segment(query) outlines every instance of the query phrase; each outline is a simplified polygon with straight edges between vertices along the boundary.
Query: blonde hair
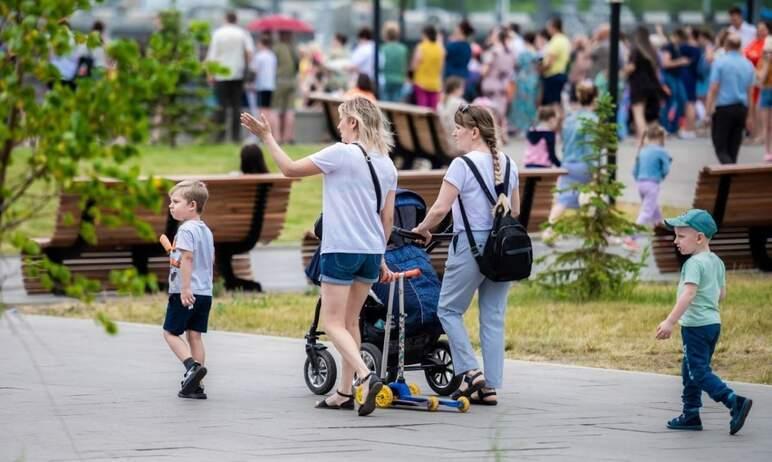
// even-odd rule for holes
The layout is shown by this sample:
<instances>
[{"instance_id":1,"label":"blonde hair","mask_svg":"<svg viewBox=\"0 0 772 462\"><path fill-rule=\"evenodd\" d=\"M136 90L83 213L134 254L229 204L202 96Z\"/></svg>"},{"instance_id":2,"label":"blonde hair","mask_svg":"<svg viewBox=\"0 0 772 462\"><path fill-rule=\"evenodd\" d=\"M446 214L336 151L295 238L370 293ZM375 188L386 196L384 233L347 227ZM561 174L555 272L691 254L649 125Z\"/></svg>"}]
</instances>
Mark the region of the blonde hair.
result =
<instances>
[{"instance_id":1,"label":"blonde hair","mask_svg":"<svg viewBox=\"0 0 772 462\"><path fill-rule=\"evenodd\" d=\"M495 183L500 184L504 182L504 175L498 157L498 140L494 116L488 108L478 105L465 104L461 106L456 112L454 118L454 122L458 125L468 129L478 128L481 137L490 150L493 160Z\"/></svg>"},{"instance_id":2,"label":"blonde hair","mask_svg":"<svg viewBox=\"0 0 772 462\"><path fill-rule=\"evenodd\" d=\"M341 120L346 117L356 120L358 137L359 141L366 147L372 148L384 155L388 155L394 144L393 135L390 129L388 122L380 110L373 102L366 98L358 96L342 102L338 109Z\"/></svg>"},{"instance_id":3,"label":"blonde hair","mask_svg":"<svg viewBox=\"0 0 772 462\"><path fill-rule=\"evenodd\" d=\"M173 186L169 192L170 197L179 192L182 197L189 203L195 200L197 213L202 214L209 196L206 185L202 181L196 180L184 180Z\"/></svg>"},{"instance_id":4,"label":"blonde hair","mask_svg":"<svg viewBox=\"0 0 772 462\"><path fill-rule=\"evenodd\" d=\"M654 124L649 125L645 132L645 138L652 141L657 141L664 142L666 134L664 128L655 122Z\"/></svg>"}]
</instances>

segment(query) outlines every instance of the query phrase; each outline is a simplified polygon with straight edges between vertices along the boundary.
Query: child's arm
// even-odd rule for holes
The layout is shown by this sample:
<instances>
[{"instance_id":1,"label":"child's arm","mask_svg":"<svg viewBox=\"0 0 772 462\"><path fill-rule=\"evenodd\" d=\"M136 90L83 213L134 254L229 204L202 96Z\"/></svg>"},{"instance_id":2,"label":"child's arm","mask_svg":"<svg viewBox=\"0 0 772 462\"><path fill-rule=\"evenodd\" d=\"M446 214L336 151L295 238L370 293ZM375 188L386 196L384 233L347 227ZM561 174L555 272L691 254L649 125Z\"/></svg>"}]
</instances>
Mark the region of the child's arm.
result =
<instances>
[{"instance_id":1,"label":"child's arm","mask_svg":"<svg viewBox=\"0 0 772 462\"><path fill-rule=\"evenodd\" d=\"M181 256L180 268L181 284L181 299L183 306L189 307L193 305L195 300L191 287L191 281L193 265L193 252L186 250L180 250Z\"/></svg>"},{"instance_id":2,"label":"child's arm","mask_svg":"<svg viewBox=\"0 0 772 462\"><path fill-rule=\"evenodd\" d=\"M673 309L667 318L657 326L656 333L656 339L665 339L670 338L675 323L682 317L694 298L697 292L697 285L693 283L686 283L683 290L676 303Z\"/></svg>"},{"instance_id":3,"label":"child's arm","mask_svg":"<svg viewBox=\"0 0 772 462\"><path fill-rule=\"evenodd\" d=\"M661 164L662 178L664 179L669 173L672 159L669 155L665 154L664 153L661 160Z\"/></svg>"},{"instance_id":4,"label":"child's arm","mask_svg":"<svg viewBox=\"0 0 772 462\"><path fill-rule=\"evenodd\" d=\"M556 154L555 143L556 139L556 135L553 131L551 136L547 136L547 142L548 152L549 158L553 165L557 167L561 167L561 163L559 159Z\"/></svg>"}]
</instances>

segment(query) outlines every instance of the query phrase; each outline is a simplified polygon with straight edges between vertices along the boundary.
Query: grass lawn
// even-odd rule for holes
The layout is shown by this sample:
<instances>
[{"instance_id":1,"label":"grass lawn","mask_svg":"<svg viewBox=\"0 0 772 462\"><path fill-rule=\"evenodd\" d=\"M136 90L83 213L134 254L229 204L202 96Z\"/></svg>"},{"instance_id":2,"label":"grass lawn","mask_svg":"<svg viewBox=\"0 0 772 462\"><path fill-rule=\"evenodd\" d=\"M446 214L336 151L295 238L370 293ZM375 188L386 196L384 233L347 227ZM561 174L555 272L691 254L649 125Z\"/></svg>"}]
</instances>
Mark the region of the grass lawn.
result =
<instances>
[{"instance_id":1,"label":"grass lawn","mask_svg":"<svg viewBox=\"0 0 772 462\"><path fill-rule=\"evenodd\" d=\"M506 351L509 358L664 373L680 375L681 346L679 333L667 341L654 340L655 327L669 314L675 299L675 286L671 284L644 283L635 292L618 300L579 304L569 301L556 301L538 289L524 285L514 286L510 293L506 325ZM772 319L769 315L769 308L772 304L772 287L769 276L746 274L729 274L728 295L721 308L724 328L714 359L714 369L725 379L772 384ZM229 293L216 297L210 321L211 329L277 335L302 339L312 319L316 295L311 291L306 294L259 294ZM28 313L90 318L98 311L103 311L114 320L158 324L162 323L165 307L165 295L155 295L138 298L112 299L91 306L67 305L22 308ZM479 348L477 307L472 307L466 318L474 346Z\"/></svg>"}]
</instances>

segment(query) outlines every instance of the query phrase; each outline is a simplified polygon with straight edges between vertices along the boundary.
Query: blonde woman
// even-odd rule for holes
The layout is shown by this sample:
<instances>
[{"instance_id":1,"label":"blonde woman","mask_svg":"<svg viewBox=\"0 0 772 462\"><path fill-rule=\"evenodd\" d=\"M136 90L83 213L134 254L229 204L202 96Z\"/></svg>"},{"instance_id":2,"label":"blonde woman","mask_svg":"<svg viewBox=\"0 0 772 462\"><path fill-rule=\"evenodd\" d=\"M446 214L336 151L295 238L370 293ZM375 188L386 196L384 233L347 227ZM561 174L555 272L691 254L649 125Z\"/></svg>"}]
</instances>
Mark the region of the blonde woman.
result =
<instances>
[{"instance_id":1,"label":"blonde woman","mask_svg":"<svg viewBox=\"0 0 772 462\"><path fill-rule=\"evenodd\" d=\"M464 379L454 397L467 396L478 404L497 405L496 389L503 385L505 310L510 282L494 282L483 276L471 251L465 229L464 212L476 244L482 252L493 224L492 206L469 166L463 158L456 158L451 163L444 178L438 197L425 218L413 231L422 235L427 242L431 239L431 231L452 209L454 234L449 251L438 304L438 315L449 340L456 374L463 374ZM490 193L495 197L497 191L501 192L498 199L510 209L511 216L518 217L520 209L517 167L497 146L497 135L493 116L487 108L475 105L463 105L455 113L455 129L453 133L457 146L479 171ZM480 369L463 321L463 315L468 309L475 292L479 293L480 339L485 374ZM509 184L509 191L501 191L503 184ZM504 177L508 170L509 178Z\"/></svg>"},{"instance_id":2,"label":"blonde woman","mask_svg":"<svg viewBox=\"0 0 772 462\"><path fill-rule=\"evenodd\" d=\"M389 282L393 277L386 266L383 257L393 222L393 212L398 173L388 155L393 142L384 117L376 105L361 96L346 101L339 106L340 120L338 127L342 141L300 160L293 161L275 141L265 117L255 118L244 112L240 120L246 128L260 138L284 175L291 177L302 177L323 174L323 235L321 245L321 325L343 358L342 376L337 391L315 406L324 409L354 409L354 402L351 384L356 373L355 387L360 387L364 401L357 409L359 416L369 415L375 408L375 397L383 385L376 374L371 373L360 356L359 315L372 284L380 279ZM379 209L376 181L381 193Z\"/></svg>"}]
</instances>

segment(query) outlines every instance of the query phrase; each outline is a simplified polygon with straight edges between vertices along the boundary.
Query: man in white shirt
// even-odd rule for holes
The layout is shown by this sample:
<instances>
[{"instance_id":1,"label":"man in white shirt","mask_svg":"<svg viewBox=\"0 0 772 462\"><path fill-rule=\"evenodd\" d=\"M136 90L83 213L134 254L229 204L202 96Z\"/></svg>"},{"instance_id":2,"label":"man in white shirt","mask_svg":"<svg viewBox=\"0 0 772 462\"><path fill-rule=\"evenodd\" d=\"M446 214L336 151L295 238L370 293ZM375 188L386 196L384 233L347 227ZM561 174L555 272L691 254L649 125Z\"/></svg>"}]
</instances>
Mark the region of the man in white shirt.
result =
<instances>
[{"instance_id":1,"label":"man in white shirt","mask_svg":"<svg viewBox=\"0 0 772 462\"><path fill-rule=\"evenodd\" d=\"M221 127L217 137L218 141L224 141L226 133L225 128L226 112L230 112L231 122L230 120L232 142L240 142L240 114L244 85L245 72L254 50L252 39L248 32L236 25L237 19L235 12L229 11L225 17L226 23L213 32L212 39L207 54L206 61L216 62L227 69L227 73L211 76L209 81L214 83L215 94L218 101L218 109L215 115L215 120Z\"/></svg>"},{"instance_id":2,"label":"man in white shirt","mask_svg":"<svg viewBox=\"0 0 772 462\"><path fill-rule=\"evenodd\" d=\"M374 65L375 55L371 29L365 27L360 30L358 34L358 44L351 56L351 70L359 74L366 74L374 82Z\"/></svg>"},{"instance_id":3,"label":"man in white shirt","mask_svg":"<svg viewBox=\"0 0 772 462\"><path fill-rule=\"evenodd\" d=\"M745 49L748 44L756 38L756 27L744 21L741 9L737 7L733 7L728 10L730 18L730 25L728 29L730 33L734 33L740 36L741 42L741 49Z\"/></svg>"}]
</instances>

